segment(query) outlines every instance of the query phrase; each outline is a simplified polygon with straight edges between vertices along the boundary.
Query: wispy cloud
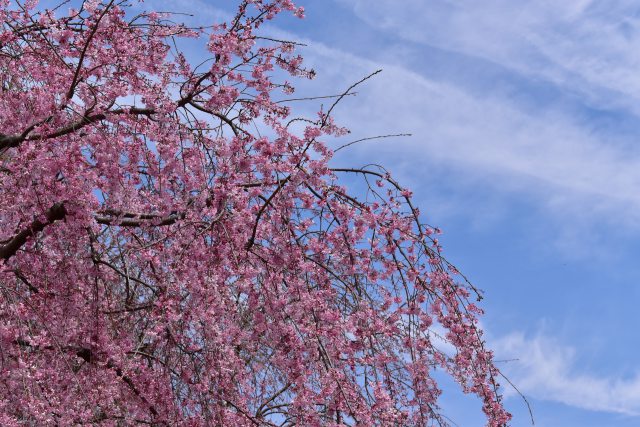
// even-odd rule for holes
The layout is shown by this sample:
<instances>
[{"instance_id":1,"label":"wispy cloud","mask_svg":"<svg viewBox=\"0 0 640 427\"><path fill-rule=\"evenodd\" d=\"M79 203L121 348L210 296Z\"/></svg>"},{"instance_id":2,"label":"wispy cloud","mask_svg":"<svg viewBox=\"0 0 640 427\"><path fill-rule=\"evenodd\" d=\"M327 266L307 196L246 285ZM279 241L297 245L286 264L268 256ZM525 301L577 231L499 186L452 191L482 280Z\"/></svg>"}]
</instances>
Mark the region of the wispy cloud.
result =
<instances>
[{"instance_id":1,"label":"wispy cloud","mask_svg":"<svg viewBox=\"0 0 640 427\"><path fill-rule=\"evenodd\" d=\"M544 400L550 400L585 409L618 413L635 416L640 415L640 375L623 378L601 376L586 372L581 372L576 367L576 349L547 336L541 335L527 337L521 333L513 333L491 342L491 346L495 350L497 359L518 359L505 364L503 369L512 382L526 395ZM509 387L505 389L509 394Z\"/></svg>"},{"instance_id":2,"label":"wispy cloud","mask_svg":"<svg viewBox=\"0 0 640 427\"><path fill-rule=\"evenodd\" d=\"M319 72L322 87L340 87L348 76L361 76L381 65L385 69L383 74L368 82L356 99L348 99L338 113L340 120L351 125L355 134L365 136L395 132L411 132L415 137L410 141L385 142L367 147L367 155L374 157L377 149L390 159L403 162L403 172L408 175L421 176L427 164L450 164L468 174L485 179L487 184L506 191L517 190L542 199L549 209L579 215L583 218L593 215L599 220L608 216L618 222L637 227L640 222L640 156L624 148L601 139L564 112L556 110L536 111L524 110L507 98L486 97L468 92L449 83L431 80L417 73L395 65L376 63L314 43L305 56ZM400 150L404 155L392 155Z\"/></svg>"},{"instance_id":3,"label":"wispy cloud","mask_svg":"<svg viewBox=\"0 0 640 427\"><path fill-rule=\"evenodd\" d=\"M394 0L380 0L373 8L367 0L338 0L352 7L361 18L374 27L388 30L406 39L486 59L516 70L527 75L546 79L589 98L593 103L614 107L625 107L639 112L637 104L640 97L640 52L637 48L640 41L640 7L637 2L626 0L605 1L601 0L531 1L490 0L481 2L470 0L406 0L400 8Z\"/></svg>"}]
</instances>

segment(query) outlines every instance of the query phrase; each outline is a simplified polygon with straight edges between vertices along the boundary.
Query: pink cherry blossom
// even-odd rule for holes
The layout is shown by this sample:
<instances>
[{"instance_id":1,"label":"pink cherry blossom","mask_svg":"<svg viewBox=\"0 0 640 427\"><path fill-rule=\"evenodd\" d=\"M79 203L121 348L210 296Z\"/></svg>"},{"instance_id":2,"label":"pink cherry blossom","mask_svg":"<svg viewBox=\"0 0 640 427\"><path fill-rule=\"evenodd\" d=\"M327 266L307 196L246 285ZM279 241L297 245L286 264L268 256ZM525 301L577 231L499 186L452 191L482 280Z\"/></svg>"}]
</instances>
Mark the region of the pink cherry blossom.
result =
<instances>
[{"instance_id":1,"label":"pink cherry blossom","mask_svg":"<svg viewBox=\"0 0 640 427\"><path fill-rule=\"evenodd\" d=\"M302 132L293 131L291 105L280 101L294 90L282 75L313 77L289 42L257 37L261 24L284 11L302 17L305 11L289 0L244 0L233 20L200 30L173 23L179 17L151 12L135 15L123 2L86 0L78 10L38 9L35 0L22 4L0 0L0 409L1 426L35 425L278 426L427 426L447 423L437 404L442 391L433 374L444 371L481 400L488 426L505 426L510 419L501 402L497 368L477 326L481 309L473 300L476 293L444 258L405 189L381 168L332 168L329 141L348 132L333 122L332 107L305 121ZM202 39L210 60L191 64L173 40L186 37ZM347 175L372 183L366 194L351 193L342 182ZM441 352L431 327L442 326L456 354Z\"/></svg>"}]
</instances>

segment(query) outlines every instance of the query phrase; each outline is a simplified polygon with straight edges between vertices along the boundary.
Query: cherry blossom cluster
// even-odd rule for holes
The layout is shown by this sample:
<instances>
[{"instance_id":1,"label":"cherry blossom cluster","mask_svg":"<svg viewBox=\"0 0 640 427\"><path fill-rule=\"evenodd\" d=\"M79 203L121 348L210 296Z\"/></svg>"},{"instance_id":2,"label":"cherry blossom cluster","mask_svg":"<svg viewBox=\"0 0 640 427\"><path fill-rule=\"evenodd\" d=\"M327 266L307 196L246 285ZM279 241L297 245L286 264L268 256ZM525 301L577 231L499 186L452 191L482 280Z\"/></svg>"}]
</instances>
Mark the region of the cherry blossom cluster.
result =
<instances>
[{"instance_id":1,"label":"cherry blossom cluster","mask_svg":"<svg viewBox=\"0 0 640 427\"><path fill-rule=\"evenodd\" d=\"M313 78L295 50L296 43L260 36L260 26L284 11L303 18L304 10L288 0L243 0L231 21L197 29L175 23L176 16L158 12L136 13L124 0L85 0L77 9L40 7L35 0L0 2L0 425L309 426L427 426L448 424L439 407L438 371L452 375L464 392L478 395L489 426L505 426L510 419L501 402L498 372L478 326L477 293L442 256L435 229L424 224L407 191L382 168L332 168L328 141L347 132L333 121L333 108L348 91L314 117L298 117L286 101L294 87L282 77ZM177 48L184 37L204 40L208 59L195 65ZM348 176L366 184L363 192L352 192L343 184Z\"/></svg>"}]
</instances>

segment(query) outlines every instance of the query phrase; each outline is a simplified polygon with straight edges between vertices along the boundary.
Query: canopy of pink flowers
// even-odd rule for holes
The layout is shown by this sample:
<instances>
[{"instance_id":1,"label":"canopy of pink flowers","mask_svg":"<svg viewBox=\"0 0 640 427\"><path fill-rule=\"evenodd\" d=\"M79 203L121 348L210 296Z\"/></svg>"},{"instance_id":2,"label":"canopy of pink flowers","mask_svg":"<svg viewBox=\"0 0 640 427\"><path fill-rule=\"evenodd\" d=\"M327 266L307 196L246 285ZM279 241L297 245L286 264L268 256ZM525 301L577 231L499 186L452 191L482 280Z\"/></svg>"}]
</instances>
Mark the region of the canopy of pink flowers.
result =
<instances>
[{"instance_id":1,"label":"canopy of pink flowers","mask_svg":"<svg viewBox=\"0 0 640 427\"><path fill-rule=\"evenodd\" d=\"M438 371L449 373L466 392L478 395L490 426L504 426L511 416L502 408L497 382L499 374L477 326L476 293L441 256L434 229L424 225L407 192L380 167L331 169L327 139L346 133L332 121L333 104L315 117L298 118L284 101L293 88L282 76L313 77L294 52L295 43L259 37L260 26L284 10L302 17L303 11L288 0L244 0L233 20L202 29L173 23L178 17L156 13L133 14L123 2L89 0L76 10L38 8L35 1L0 3L0 425L313 426L421 426L447 424L438 407L440 389L433 376ZM210 59L194 65L176 48L183 37L202 39ZM347 176L364 180L367 191L352 194L340 183ZM441 350L443 339L454 347L453 354Z\"/></svg>"}]
</instances>

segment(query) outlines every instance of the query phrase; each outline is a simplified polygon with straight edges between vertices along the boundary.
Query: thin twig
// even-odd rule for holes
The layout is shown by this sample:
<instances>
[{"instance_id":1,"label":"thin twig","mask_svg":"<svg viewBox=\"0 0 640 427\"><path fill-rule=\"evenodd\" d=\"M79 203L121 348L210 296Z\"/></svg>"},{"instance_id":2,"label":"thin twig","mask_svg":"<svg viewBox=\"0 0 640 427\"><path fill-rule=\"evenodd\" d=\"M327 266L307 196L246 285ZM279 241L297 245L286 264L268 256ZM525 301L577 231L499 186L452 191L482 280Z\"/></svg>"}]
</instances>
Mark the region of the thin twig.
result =
<instances>
[{"instance_id":1,"label":"thin twig","mask_svg":"<svg viewBox=\"0 0 640 427\"><path fill-rule=\"evenodd\" d=\"M412 134L404 133L400 134L393 134L376 136L359 139L343 145L336 149L334 152L335 153L345 148L357 143L370 140L386 138L395 137L408 137L412 136Z\"/></svg>"}]
</instances>

